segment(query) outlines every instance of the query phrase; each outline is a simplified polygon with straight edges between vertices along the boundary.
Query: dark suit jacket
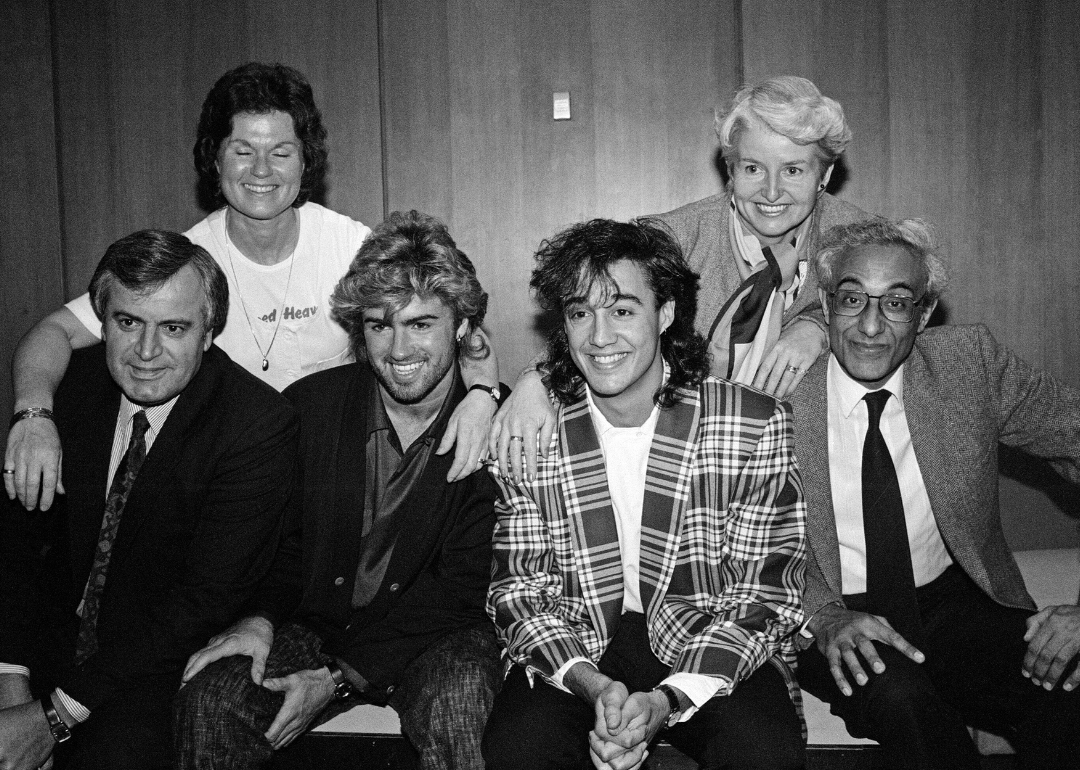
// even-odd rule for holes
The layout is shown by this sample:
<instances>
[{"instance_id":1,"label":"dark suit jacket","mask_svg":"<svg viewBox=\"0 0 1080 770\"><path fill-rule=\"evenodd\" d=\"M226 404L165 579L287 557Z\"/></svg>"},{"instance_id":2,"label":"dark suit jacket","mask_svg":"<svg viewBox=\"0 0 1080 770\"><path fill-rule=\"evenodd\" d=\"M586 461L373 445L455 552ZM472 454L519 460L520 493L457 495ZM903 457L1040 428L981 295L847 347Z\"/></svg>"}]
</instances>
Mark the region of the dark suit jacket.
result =
<instances>
[{"instance_id":1,"label":"dark suit jacket","mask_svg":"<svg viewBox=\"0 0 1080 770\"><path fill-rule=\"evenodd\" d=\"M431 455L421 479L405 502L401 533L376 596L367 607L353 612L351 602L359 557L366 474L366 423L369 392L378 386L367 363L360 362L308 375L284 391L300 415L301 484L285 538L271 573L248 609L279 623L295 611L294 618L313 629L324 640L323 651L346 661L387 697L407 665L433 643L451 631L486 623L484 601L491 571L491 537L494 525L495 484L485 470L449 485L446 479L454 454ZM451 396L455 404L466 394L461 382Z\"/></svg>"},{"instance_id":2,"label":"dark suit jacket","mask_svg":"<svg viewBox=\"0 0 1080 770\"><path fill-rule=\"evenodd\" d=\"M904 406L917 460L937 523L952 557L989 596L1005 606L1035 608L1002 531L998 499L998 444L1002 443L1046 459L1066 479L1080 484L1080 393L1025 363L996 341L985 326L933 327L919 336L904 369ZM843 591L828 460L826 372L828 357L824 356L809 370L790 400L796 416L796 450L805 486L810 552L804 605L808 617L826 603L839 600Z\"/></svg>"},{"instance_id":3,"label":"dark suit jacket","mask_svg":"<svg viewBox=\"0 0 1080 770\"><path fill-rule=\"evenodd\" d=\"M121 394L106 369L104 344L76 353L55 398L55 414L64 451L63 478L67 492L49 512L26 512L13 503L0 517L0 661L28 666L92 710L129 687L161 687L163 692L175 693L186 658L231 621L270 565L280 532L282 515L295 479L295 413L283 397L239 367L214 345L204 355L200 369L179 398L149 452L128 498L110 563L98 621L99 651L76 669L72 663L79 620L75 614L91 568L104 509L109 462Z\"/></svg>"}]
</instances>

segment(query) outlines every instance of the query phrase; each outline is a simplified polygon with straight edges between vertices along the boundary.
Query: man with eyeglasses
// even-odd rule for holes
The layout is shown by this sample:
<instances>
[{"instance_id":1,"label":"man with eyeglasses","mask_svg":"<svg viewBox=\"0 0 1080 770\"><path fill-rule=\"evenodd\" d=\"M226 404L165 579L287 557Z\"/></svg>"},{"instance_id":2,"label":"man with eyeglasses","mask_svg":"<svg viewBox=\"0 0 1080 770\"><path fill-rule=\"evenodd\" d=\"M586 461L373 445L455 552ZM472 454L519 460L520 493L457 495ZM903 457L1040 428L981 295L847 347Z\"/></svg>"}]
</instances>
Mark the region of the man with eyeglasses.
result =
<instances>
[{"instance_id":1,"label":"man with eyeglasses","mask_svg":"<svg viewBox=\"0 0 1080 770\"><path fill-rule=\"evenodd\" d=\"M810 369L791 399L796 417L796 450L805 480L810 548L798 679L802 687L829 703L854 735L879 741L889 768L979 768L979 756L965 725L986 727L1011 737L1025 767L1074 767L1080 756L1080 677L1075 660L1080 644L1080 607L1062 606L1036 611L1002 533L998 502L997 453L999 442L1047 459L1067 480L1080 483L1080 393L1031 367L995 341L984 326L946 326L925 330L946 281L929 225L917 220L874 220L833 229L814 261L832 351Z\"/></svg>"}]
</instances>

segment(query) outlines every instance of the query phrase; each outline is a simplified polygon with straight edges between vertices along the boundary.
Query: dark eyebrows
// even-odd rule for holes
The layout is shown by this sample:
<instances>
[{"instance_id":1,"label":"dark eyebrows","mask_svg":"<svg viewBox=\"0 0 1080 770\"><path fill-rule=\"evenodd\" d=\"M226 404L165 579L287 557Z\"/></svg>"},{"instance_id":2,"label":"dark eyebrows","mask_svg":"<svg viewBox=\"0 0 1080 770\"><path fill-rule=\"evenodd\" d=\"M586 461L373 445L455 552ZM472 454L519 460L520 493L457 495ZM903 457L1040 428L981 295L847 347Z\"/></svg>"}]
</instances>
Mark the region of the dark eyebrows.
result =
<instances>
[{"instance_id":1,"label":"dark eyebrows","mask_svg":"<svg viewBox=\"0 0 1080 770\"><path fill-rule=\"evenodd\" d=\"M622 301L630 302L641 306L645 306L637 295L627 293L617 292L612 294L607 295L604 308ZM587 297L576 296L568 299L564 304L564 310L568 310L573 307L590 304Z\"/></svg>"}]
</instances>

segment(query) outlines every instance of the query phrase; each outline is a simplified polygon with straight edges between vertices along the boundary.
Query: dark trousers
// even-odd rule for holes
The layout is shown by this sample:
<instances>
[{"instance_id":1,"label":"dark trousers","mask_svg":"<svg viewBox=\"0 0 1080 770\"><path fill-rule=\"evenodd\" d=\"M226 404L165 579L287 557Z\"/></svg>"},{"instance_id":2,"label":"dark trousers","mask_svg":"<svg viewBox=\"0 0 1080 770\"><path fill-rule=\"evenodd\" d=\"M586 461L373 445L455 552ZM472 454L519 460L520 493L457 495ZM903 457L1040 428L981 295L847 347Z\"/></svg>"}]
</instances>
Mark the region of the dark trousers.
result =
<instances>
[{"instance_id":1,"label":"dark trousers","mask_svg":"<svg viewBox=\"0 0 1080 770\"><path fill-rule=\"evenodd\" d=\"M851 735L877 740L882 746L888 767L910 769L978 770L979 757L965 725L983 728L1007 737L1017 750L1021 768L1080 768L1080 693L1065 693L1059 685L1049 693L1020 674L1027 645L1023 640L1030 611L1001 607L980 590L960 568L953 565L945 574L917 591L923 631L920 639L911 640L927 657L922 665L913 662L888 645L874 643L887 669L879 675L864 665L869 681L861 687L848 675L854 694L843 697L830 675L825 657L813 646L798 655L798 677L801 687L831 705L832 712L842 717Z\"/></svg>"},{"instance_id":2,"label":"dark trousers","mask_svg":"<svg viewBox=\"0 0 1080 770\"><path fill-rule=\"evenodd\" d=\"M801 724L781 673L767 663L737 687L733 695L713 697L690 719L659 735L699 763L702 768L768 768L772 770L802 767L806 759ZM482 743L488 770L558 770L590 767L588 736L596 721L594 706L537 678L531 689L524 668L513 666L494 705ZM649 648L644 616L627 612L598 665L602 673L625 684L630 692L650 690L670 673L670 668L656 657Z\"/></svg>"},{"instance_id":3,"label":"dark trousers","mask_svg":"<svg viewBox=\"0 0 1080 770\"><path fill-rule=\"evenodd\" d=\"M389 701L400 717L402 731L418 752L423 770L447 770L480 767L479 741L499 683L498 645L492 628L478 627L449 634L409 664ZM264 735L283 702L283 694L254 685L250 676L250 656L233 656L208 665L181 690L176 702L176 748L179 768L203 770L231 770L260 767L270 760L273 750ZM290 623L277 630L266 668L266 678L284 676L299 670L322 668L319 637L306 628ZM361 701L332 702L315 723L323 722Z\"/></svg>"},{"instance_id":4,"label":"dark trousers","mask_svg":"<svg viewBox=\"0 0 1080 770\"><path fill-rule=\"evenodd\" d=\"M105 703L94 707L90 720L72 729L72 739L57 746L54 752L54 770L115 770L119 768L129 768L169 770L174 767L170 733L172 690L131 688Z\"/></svg>"}]
</instances>

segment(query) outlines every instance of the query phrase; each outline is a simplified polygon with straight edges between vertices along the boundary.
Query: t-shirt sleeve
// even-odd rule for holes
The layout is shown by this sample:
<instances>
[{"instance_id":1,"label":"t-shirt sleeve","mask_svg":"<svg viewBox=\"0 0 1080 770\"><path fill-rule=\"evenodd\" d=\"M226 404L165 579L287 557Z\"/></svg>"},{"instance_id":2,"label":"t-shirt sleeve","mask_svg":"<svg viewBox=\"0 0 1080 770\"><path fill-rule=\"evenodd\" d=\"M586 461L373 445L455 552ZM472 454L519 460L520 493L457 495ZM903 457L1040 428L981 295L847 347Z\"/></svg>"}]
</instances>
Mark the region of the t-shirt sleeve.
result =
<instances>
[{"instance_id":1,"label":"t-shirt sleeve","mask_svg":"<svg viewBox=\"0 0 1080 770\"><path fill-rule=\"evenodd\" d=\"M88 292L69 302L64 306L74 314L79 322L92 334L99 339L102 339L101 328L101 323L93 309Z\"/></svg>"}]
</instances>

